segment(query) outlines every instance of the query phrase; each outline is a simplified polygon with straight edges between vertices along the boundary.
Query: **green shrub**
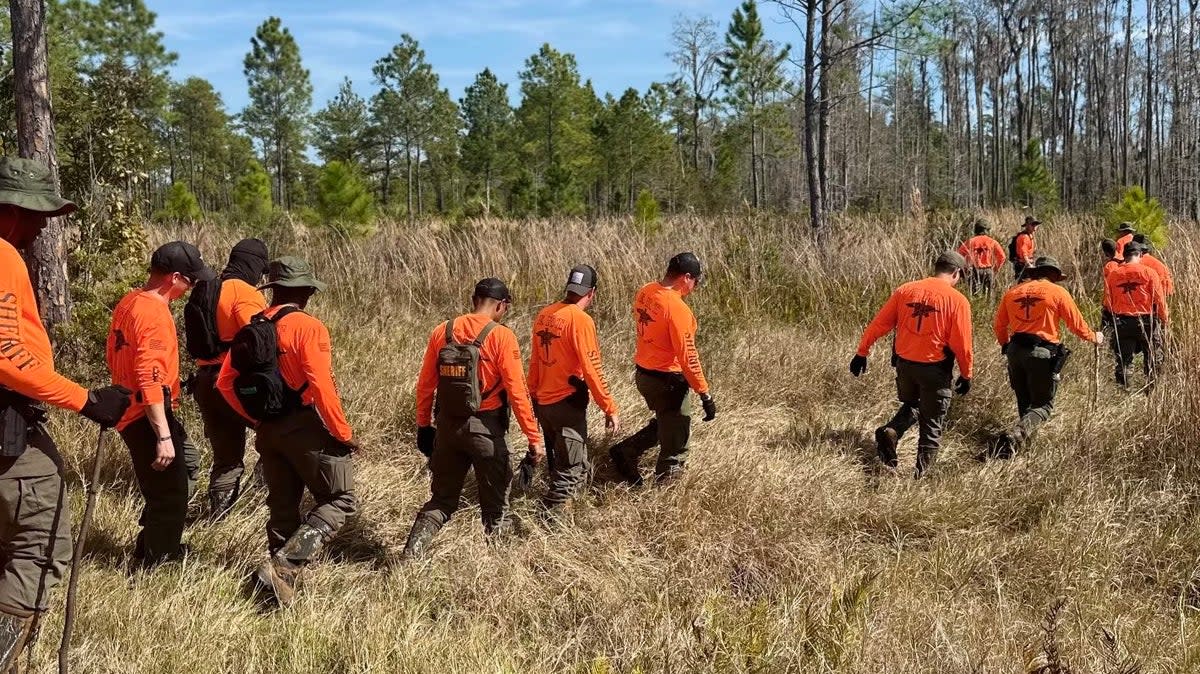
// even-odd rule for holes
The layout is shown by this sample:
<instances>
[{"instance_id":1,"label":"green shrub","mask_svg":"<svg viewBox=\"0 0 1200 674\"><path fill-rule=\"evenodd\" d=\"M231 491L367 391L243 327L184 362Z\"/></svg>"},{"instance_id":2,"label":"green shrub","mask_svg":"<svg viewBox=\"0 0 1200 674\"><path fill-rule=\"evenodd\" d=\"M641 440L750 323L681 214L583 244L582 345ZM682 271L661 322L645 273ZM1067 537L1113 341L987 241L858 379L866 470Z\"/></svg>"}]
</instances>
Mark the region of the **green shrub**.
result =
<instances>
[{"instance_id":1,"label":"green shrub","mask_svg":"<svg viewBox=\"0 0 1200 674\"><path fill-rule=\"evenodd\" d=\"M233 199L236 219L256 229L265 229L270 222L273 208L272 202L270 177L257 161L251 161L246 172L237 182L233 191Z\"/></svg>"},{"instance_id":2,"label":"green shrub","mask_svg":"<svg viewBox=\"0 0 1200 674\"><path fill-rule=\"evenodd\" d=\"M638 195L635 204L635 219L641 225L646 226L656 223L660 218L660 206L649 189L642 189Z\"/></svg>"},{"instance_id":3,"label":"green shrub","mask_svg":"<svg viewBox=\"0 0 1200 674\"><path fill-rule=\"evenodd\" d=\"M185 183L181 182L174 182L168 190L163 209L156 215L156 219L160 222L176 224L191 223L198 221L203 215L197 199Z\"/></svg>"},{"instance_id":4,"label":"green shrub","mask_svg":"<svg viewBox=\"0 0 1200 674\"><path fill-rule=\"evenodd\" d=\"M348 164L338 161L331 161L323 167L317 180L316 188L317 212L323 220L323 224L349 236L361 236L370 233L369 225L374 217L374 204L369 188L355 170Z\"/></svg>"},{"instance_id":5,"label":"green shrub","mask_svg":"<svg viewBox=\"0 0 1200 674\"><path fill-rule=\"evenodd\" d=\"M1106 207L1104 212L1106 224L1105 237L1116 238L1119 225L1123 222L1132 222L1139 233L1143 233L1156 249L1163 249L1169 242L1166 211L1157 199L1148 197L1144 189L1135 185L1126 188L1120 199Z\"/></svg>"}]
</instances>

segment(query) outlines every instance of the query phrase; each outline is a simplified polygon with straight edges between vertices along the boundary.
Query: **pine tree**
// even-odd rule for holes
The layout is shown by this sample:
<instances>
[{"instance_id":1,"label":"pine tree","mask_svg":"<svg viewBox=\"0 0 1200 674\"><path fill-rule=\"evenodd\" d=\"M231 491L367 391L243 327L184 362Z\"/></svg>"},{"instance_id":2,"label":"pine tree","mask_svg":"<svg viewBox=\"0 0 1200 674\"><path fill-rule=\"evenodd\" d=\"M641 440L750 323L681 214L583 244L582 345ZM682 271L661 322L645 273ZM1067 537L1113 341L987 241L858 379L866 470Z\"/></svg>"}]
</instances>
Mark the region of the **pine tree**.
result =
<instances>
[{"instance_id":1,"label":"pine tree","mask_svg":"<svg viewBox=\"0 0 1200 674\"><path fill-rule=\"evenodd\" d=\"M1058 190L1055 180L1042 155L1040 139L1031 139L1026 146L1023 160L1014 170L1013 174L1017 198L1026 206L1040 210L1056 206L1058 202Z\"/></svg>"},{"instance_id":2,"label":"pine tree","mask_svg":"<svg viewBox=\"0 0 1200 674\"><path fill-rule=\"evenodd\" d=\"M178 224L195 222L201 218L202 212L198 201L196 197L184 182L176 182L169 188L163 208L159 215L159 219L168 222Z\"/></svg>"},{"instance_id":3,"label":"pine tree","mask_svg":"<svg viewBox=\"0 0 1200 674\"><path fill-rule=\"evenodd\" d=\"M404 34L389 54L378 60L373 68L376 83L382 87L372 108L377 132L387 141L403 150L406 172L406 205L410 222L419 210L421 196L419 192L421 147L428 139L435 121L434 112L439 85L438 77L425 59L425 53L411 35Z\"/></svg>"},{"instance_id":4,"label":"pine tree","mask_svg":"<svg viewBox=\"0 0 1200 674\"><path fill-rule=\"evenodd\" d=\"M524 157L540 175L543 189L547 192L538 200L543 213L561 212L556 209L582 210L582 194L575 179L594 162L591 130L594 93L581 85L574 55L561 53L544 43L538 53L529 58L520 74L522 102L516 114L520 123ZM575 190L577 194L567 195L567 190Z\"/></svg>"},{"instance_id":5,"label":"pine tree","mask_svg":"<svg viewBox=\"0 0 1200 674\"><path fill-rule=\"evenodd\" d=\"M500 82L489 69L484 69L466 90L461 106L466 132L462 145L462 162L464 167L483 187L485 212L490 213L492 206L492 190L494 182L511 164L510 145L514 128L514 113L508 101L507 85Z\"/></svg>"},{"instance_id":6,"label":"pine tree","mask_svg":"<svg viewBox=\"0 0 1200 674\"><path fill-rule=\"evenodd\" d=\"M369 114L366 101L355 92L350 78L345 78L334 98L330 100L326 107L315 115L313 121L313 144L322 160L326 162L343 162L349 164L361 164L365 159L364 147L369 125Z\"/></svg>"},{"instance_id":7,"label":"pine tree","mask_svg":"<svg viewBox=\"0 0 1200 674\"><path fill-rule=\"evenodd\" d=\"M265 228L272 213L271 179L260 163L252 160L247 167L247 172L238 179L233 192L233 198L236 215L238 219L257 228Z\"/></svg>"},{"instance_id":8,"label":"pine tree","mask_svg":"<svg viewBox=\"0 0 1200 674\"><path fill-rule=\"evenodd\" d=\"M349 235L363 235L369 231L365 226L373 219L373 203L368 187L351 165L338 161L328 162L321 170L316 185L317 212L335 229Z\"/></svg>"},{"instance_id":9,"label":"pine tree","mask_svg":"<svg viewBox=\"0 0 1200 674\"><path fill-rule=\"evenodd\" d=\"M734 12L725 38L726 50L718 62L722 75L722 82L727 92L727 101L748 125L750 146L750 164L752 195L752 206L761 208L764 183L764 173L761 159L765 151L763 111L774 95L784 89L785 79L781 68L790 51L790 45L779 49L766 38L755 0L746 0Z\"/></svg>"},{"instance_id":10,"label":"pine tree","mask_svg":"<svg viewBox=\"0 0 1200 674\"><path fill-rule=\"evenodd\" d=\"M165 121L171 177L185 182L205 208L212 210L217 202L217 196L224 187L227 168L224 164L231 138L230 117L226 112L220 95L207 80L193 77L171 87Z\"/></svg>"},{"instance_id":11,"label":"pine tree","mask_svg":"<svg viewBox=\"0 0 1200 674\"><path fill-rule=\"evenodd\" d=\"M288 186L298 173L301 153L304 149L312 91L309 72L303 68L299 48L291 34L278 17L272 17L259 26L251 42L251 49L244 59L244 73L248 82L250 103L242 113L241 121L248 134L260 143L263 154L274 173L276 203L288 208L292 204Z\"/></svg>"},{"instance_id":12,"label":"pine tree","mask_svg":"<svg viewBox=\"0 0 1200 674\"><path fill-rule=\"evenodd\" d=\"M1118 201L1108 205L1105 210L1106 236L1116 239L1119 225L1124 222L1133 223L1138 232L1145 235L1156 248L1163 249L1169 242L1166 211L1157 199L1148 197L1146 191L1140 186L1135 185L1126 188Z\"/></svg>"}]
</instances>

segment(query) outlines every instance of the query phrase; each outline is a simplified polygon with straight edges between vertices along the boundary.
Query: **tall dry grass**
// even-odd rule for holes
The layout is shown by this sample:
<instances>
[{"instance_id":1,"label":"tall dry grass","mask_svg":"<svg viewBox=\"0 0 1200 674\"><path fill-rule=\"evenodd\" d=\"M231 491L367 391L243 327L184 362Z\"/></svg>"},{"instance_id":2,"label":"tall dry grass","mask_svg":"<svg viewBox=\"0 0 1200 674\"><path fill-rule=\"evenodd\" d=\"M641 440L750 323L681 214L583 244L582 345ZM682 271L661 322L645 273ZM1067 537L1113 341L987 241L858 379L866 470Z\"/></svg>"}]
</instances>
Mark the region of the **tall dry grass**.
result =
<instances>
[{"instance_id":1,"label":"tall dry grass","mask_svg":"<svg viewBox=\"0 0 1200 674\"><path fill-rule=\"evenodd\" d=\"M188 561L147 574L126 569L140 501L120 440L110 439L101 502L81 579L81 604L72 659L77 672L960 672L1184 672L1200 670L1200 527L1196 522L1200 468L1194 446L1200 411L1196 228L1179 223L1168 258L1179 274L1172 369L1153 394L1128 396L1114 390L1105 352L1096 409L1090 412L1094 361L1085 346L1069 364L1056 416L1025 454L1009 462L980 465L972 459L986 436L1014 422L1015 408L989 327L993 299L975 300L978 373L970 396L955 400L938 474L920 482L877 474L870 431L894 412L894 389L884 347L877 348L867 376L853 380L845 370L860 331L894 284L922 275L932 255L962 233L958 221L931 219L925 223L859 219L841 222L825 259L812 250L800 220L673 219L651 235L626 222L481 223L468 228L394 227L367 241L339 242L295 232L271 241L274 252L305 254L333 287L310 308L332 328L338 379L364 451L355 461L361 513L310 572L299 603L287 612L264 611L245 591L245 578L265 556L262 494L251 493L226 522L191 524ZM708 267L706 285L690 299L701 322L700 346L722 413L713 424L696 423L689 473L670 488L625 489L612 483L599 416L592 416L598 481L578 502L570 526L540 525L532 497L513 497L527 531L496 546L484 542L470 483L464 507L438 538L427 562L394 564L413 514L429 494L422 458L413 449L413 386L424 339L435 323L465 308L474 280L492 274L509 280L518 301L509 319L528 354L530 323L538 307L555 299L569 266L589 261L601 272L596 314L609 376L629 428L648 418L630 380L633 326L627 306L637 286L658 277L668 256L683 249L696 250ZM1044 226L1039 244L1077 272L1068 285L1095 319L1099 262L1093 251L1098 222L1064 216ZM76 420L56 415L53 428L68 458L77 514L94 435ZM154 231L156 242L181 235L218 259L237 236L222 230ZM62 612L54 612L33 657L36 671L50 671ZM912 466L914 438L904 439L901 459ZM189 402L188 426L197 437L201 430Z\"/></svg>"}]
</instances>

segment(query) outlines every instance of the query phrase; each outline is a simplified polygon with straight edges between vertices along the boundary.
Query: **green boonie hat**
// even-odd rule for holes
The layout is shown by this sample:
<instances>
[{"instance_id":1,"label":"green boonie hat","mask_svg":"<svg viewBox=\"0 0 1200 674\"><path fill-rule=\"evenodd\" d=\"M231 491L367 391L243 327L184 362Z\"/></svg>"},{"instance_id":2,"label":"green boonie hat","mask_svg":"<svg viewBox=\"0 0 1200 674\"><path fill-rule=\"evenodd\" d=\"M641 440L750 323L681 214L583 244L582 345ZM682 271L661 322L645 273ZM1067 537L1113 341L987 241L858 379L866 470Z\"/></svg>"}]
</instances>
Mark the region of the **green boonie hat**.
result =
<instances>
[{"instance_id":1,"label":"green boonie hat","mask_svg":"<svg viewBox=\"0 0 1200 674\"><path fill-rule=\"evenodd\" d=\"M1126 221L1119 224L1118 232L1127 233L1132 233L1136 232L1135 226L1131 223Z\"/></svg>"},{"instance_id":2,"label":"green boonie hat","mask_svg":"<svg viewBox=\"0 0 1200 674\"><path fill-rule=\"evenodd\" d=\"M982 233L990 231L990 225L987 220L981 219L977 219L974 224L974 231L977 233Z\"/></svg>"},{"instance_id":3,"label":"green boonie hat","mask_svg":"<svg viewBox=\"0 0 1200 674\"><path fill-rule=\"evenodd\" d=\"M1032 268L1040 276L1054 280L1061 280L1066 277L1061 266L1055 258L1048 256L1043 256L1036 259ZM1045 272L1053 272L1053 274L1048 274ZM1057 275L1056 279L1052 278Z\"/></svg>"},{"instance_id":4,"label":"green boonie hat","mask_svg":"<svg viewBox=\"0 0 1200 674\"><path fill-rule=\"evenodd\" d=\"M260 286L259 290L271 287L302 288L307 287L319 291L327 290L327 284L316 279L308 262L301 258L293 256L284 256L270 262L268 274L268 282Z\"/></svg>"},{"instance_id":5,"label":"green boonie hat","mask_svg":"<svg viewBox=\"0 0 1200 674\"><path fill-rule=\"evenodd\" d=\"M68 214L77 210L76 204L61 197L56 188L49 168L43 163L34 159L6 157L0 157L0 204L8 204L49 217L54 217Z\"/></svg>"}]
</instances>

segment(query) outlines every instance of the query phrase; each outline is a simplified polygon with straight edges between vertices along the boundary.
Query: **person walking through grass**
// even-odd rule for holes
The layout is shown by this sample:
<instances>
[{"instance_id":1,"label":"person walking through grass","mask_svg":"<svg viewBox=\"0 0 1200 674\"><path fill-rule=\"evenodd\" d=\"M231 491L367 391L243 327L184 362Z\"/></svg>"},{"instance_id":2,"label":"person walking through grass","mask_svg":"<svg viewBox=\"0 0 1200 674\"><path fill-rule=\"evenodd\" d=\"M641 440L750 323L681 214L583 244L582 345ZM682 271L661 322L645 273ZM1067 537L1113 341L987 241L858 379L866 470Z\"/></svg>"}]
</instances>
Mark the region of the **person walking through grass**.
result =
<instances>
[{"instance_id":1,"label":"person walking through grass","mask_svg":"<svg viewBox=\"0 0 1200 674\"><path fill-rule=\"evenodd\" d=\"M887 334L895 332L894 358L898 396L901 406L892 419L874 432L880 461L890 469L898 466L897 443L914 423L919 425L919 434L915 476L920 477L929 473L939 453L944 422L951 405L952 391L964 396L970 391L973 366L971 308L965 296L956 289L967 267L967 261L956 252L948 251L936 258L932 277L903 284L895 290L864 332L855 355L850 364L850 371L855 378L866 372L868 358L872 345ZM960 375L952 387L954 365L957 360Z\"/></svg>"},{"instance_id":2,"label":"person walking through grass","mask_svg":"<svg viewBox=\"0 0 1200 674\"><path fill-rule=\"evenodd\" d=\"M996 272L1003 267L1007 259L1002 246L989 235L990 225L986 220L978 219L974 226L974 236L963 243L957 251L966 259L969 265L968 280L971 293L990 293L993 288Z\"/></svg>"},{"instance_id":3,"label":"person walking through grass","mask_svg":"<svg viewBox=\"0 0 1200 674\"><path fill-rule=\"evenodd\" d=\"M654 418L638 432L611 447L608 454L618 475L629 484L640 485L642 480L638 465L640 457L651 448L660 446L655 469L656 480L662 481L678 477L684 469L689 449L691 418L687 406L690 390L698 394L705 413L703 421L711 421L716 417L717 407L704 374L696 344L697 320L684 300L699 287L702 276L701 263L693 253L683 252L670 259L664 279L644 285L636 294L633 304L633 316L637 327L635 359L635 383Z\"/></svg>"},{"instance_id":4,"label":"person walking through grass","mask_svg":"<svg viewBox=\"0 0 1200 674\"><path fill-rule=\"evenodd\" d=\"M228 405L257 427L256 442L267 490L267 541L270 558L257 571L258 582L273 593L280 605L287 606L293 602L302 570L357 511L352 455L358 448L345 416L333 373L332 341L325 325L305 310L314 294L326 290L326 284L316 279L311 266L301 258L285 256L269 263L268 281L261 289L271 288L271 305L237 333L219 374L217 386ZM305 489L311 494L315 505L305 514L300 511Z\"/></svg>"},{"instance_id":5,"label":"person walking through grass","mask_svg":"<svg viewBox=\"0 0 1200 674\"><path fill-rule=\"evenodd\" d=\"M1112 346L1115 362L1115 380L1122 387L1128 387L1130 369L1137 354L1142 354L1144 370L1149 384L1153 383L1157 369L1161 364L1165 329L1170 317L1163 281L1153 269L1142 263L1142 257L1147 251L1146 245L1131 241L1124 247L1124 261L1107 275L1106 282L1106 294L1109 299L1113 316L1115 337Z\"/></svg>"}]
</instances>

